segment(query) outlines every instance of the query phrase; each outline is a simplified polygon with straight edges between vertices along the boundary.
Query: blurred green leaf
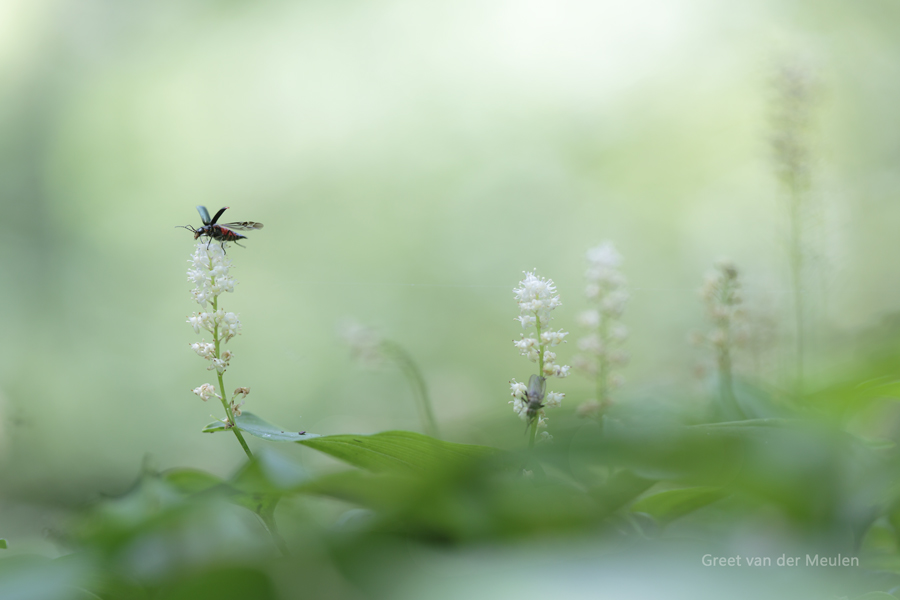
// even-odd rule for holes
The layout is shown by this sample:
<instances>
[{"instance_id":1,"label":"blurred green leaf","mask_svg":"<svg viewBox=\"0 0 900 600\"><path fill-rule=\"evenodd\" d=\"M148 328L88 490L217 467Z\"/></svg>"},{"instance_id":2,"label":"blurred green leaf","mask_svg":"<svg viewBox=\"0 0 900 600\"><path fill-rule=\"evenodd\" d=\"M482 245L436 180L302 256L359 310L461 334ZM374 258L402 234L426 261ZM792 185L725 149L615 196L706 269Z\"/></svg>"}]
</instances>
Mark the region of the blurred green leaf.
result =
<instances>
[{"instance_id":1,"label":"blurred green leaf","mask_svg":"<svg viewBox=\"0 0 900 600\"><path fill-rule=\"evenodd\" d=\"M216 487L224 483L223 480L209 473L194 469L184 468L180 468L164 472L161 476L164 481L179 492L190 495L202 492Z\"/></svg>"},{"instance_id":2,"label":"blurred green leaf","mask_svg":"<svg viewBox=\"0 0 900 600\"><path fill-rule=\"evenodd\" d=\"M378 474L357 470L351 470L323 476L299 486L295 491L327 496L375 509L386 509L397 506L400 500L409 496L420 484L406 476L386 473Z\"/></svg>"},{"instance_id":3,"label":"blurred green leaf","mask_svg":"<svg viewBox=\"0 0 900 600\"><path fill-rule=\"evenodd\" d=\"M284 428L273 425L251 413L246 412L235 418L235 424L238 429L253 436L271 441L292 442L301 442L313 438L319 437L319 435L302 431L289 431ZM206 426L202 431L206 433L213 433L227 430L224 424L218 421L214 421Z\"/></svg>"},{"instance_id":4,"label":"blurred green leaf","mask_svg":"<svg viewBox=\"0 0 900 600\"><path fill-rule=\"evenodd\" d=\"M4 539L0 539L0 549L6 549L8 548L7 543L8 542Z\"/></svg>"},{"instance_id":5,"label":"blurred green leaf","mask_svg":"<svg viewBox=\"0 0 900 600\"><path fill-rule=\"evenodd\" d=\"M255 454L253 460L246 463L230 482L232 486L241 491L248 492L282 492L296 487L309 479L307 471L298 463L274 451L267 451L263 449Z\"/></svg>"},{"instance_id":6,"label":"blurred green leaf","mask_svg":"<svg viewBox=\"0 0 900 600\"><path fill-rule=\"evenodd\" d=\"M649 496L638 501L631 507L632 512L649 514L660 523L665 525L681 517L706 506L722 498L725 494L719 488L703 487L668 490Z\"/></svg>"},{"instance_id":7,"label":"blurred green leaf","mask_svg":"<svg viewBox=\"0 0 900 600\"><path fill-rule=\"evenodd\" d=\"M884 592L873 592L867 593L854 599L855 600L897 600L897 597L891 594Z\"/></svg>"},{"instance_id":8,"label":"blurred green leaf","mask_svg":"<svg viewBox=\"0 0 900 600\"><path fill-rule=\"evenodd\" d=\"M88 566L83 560L52 560L41 556L31 555L17 555L0 559L0 599L31 600L58 599L67 600L85 600L97 598L96 596L79 588L87 576Z\"/></svg>"},{"instance_id":9,"label":"blurred green leaf","mask_svg":"<svg viewBox=\"0 0 900 600\"><path fill-rule=\"evenodd\" d=\"M589 491L591 496L595 499L605 512L611 513L624 506L656 483L656 480L641 477L628 470L620 470L615 473L605 482L599 485L591 487Z\"/></svg>"},{"instance_id":10,"label":"blurred green leaf","mask_svg":"<svg viewBox=\"0 0 900 600\"><path fill-rule=\"evenodd\" d=\"M357 467L378 473L389 472L398 473L421 474L433 469L477 459L486 458L498 455L500 451L495 448L446 442L417 433L405 431L390 431L371 435L340 435L324 436L299 442Z\"/></svg>"},{"instance_id":11,"label":"blurred green leaf","mask_svg":"<svg viewBox=\"0 0 900 600\"><path fill-rule=\"evenodd\" d=\"M274 600L278 597L271 581L267 575L256 569L240 566L227 566L196 575L172 585L158 595L159 600L196 600L202 598L214 598L218 600Z\"/></svg>"}]
</instances>

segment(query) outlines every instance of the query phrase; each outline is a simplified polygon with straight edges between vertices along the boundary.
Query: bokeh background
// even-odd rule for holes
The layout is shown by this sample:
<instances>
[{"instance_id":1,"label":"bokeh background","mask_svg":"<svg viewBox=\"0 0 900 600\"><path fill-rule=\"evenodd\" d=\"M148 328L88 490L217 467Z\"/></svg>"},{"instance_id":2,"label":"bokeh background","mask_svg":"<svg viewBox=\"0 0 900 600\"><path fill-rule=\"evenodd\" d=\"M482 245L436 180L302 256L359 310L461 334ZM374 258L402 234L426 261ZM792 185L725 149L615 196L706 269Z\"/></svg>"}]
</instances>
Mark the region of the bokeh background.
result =
<instances>
[{"instance_id":1,"label":"bokeh background","mask_svg":"<svg viewBox=\"0 0 900 600\"><path fill-rule=\"evenodd\" d=\"M608 239L621 251L632 299L624 320L632 332L622 401L655 407L681 401L703 387L694 365L710 358L686 343L690 330L704 327L697 289L715 259L730 256L743 271L748 305L775 324L766 375L773 386L783 381L790 328L784 204L773 174L769 143L773 72L784 61L801 61L819 81L813 129L815 219L810 224L813 279L810 371L823 382L868 356L863 340L885 331L900 303L897 271L900 161L900 7L887 0L853 3L830 0L749 3L684 0L376 2L1 0L0 15L0 500L6 532L39 531L49 511L128 488L146 457L161 468L186 465L227 476L244 458L234 441L199 433L218 411L189 392L212 377L187 345L197 338L184 319L194 310L185 273L194 240L179 225L200 225L195 205L231 206L224 219L261 221L266 227L229 252L240 285L222 306L239 313L245 329L230 345L236 355L225 384L250 386L249 409L285 426L325 434L419 427L410 390L396 369L362 370L336 335L337 322L351 316L406 347L424 371L446 438L488 444L497 430L523 444L522 426L507 405L509 378L526 379L532 368L509 343L518 333L512 289L527 268L554 279L563 298L556 324L572 331L583 299L584 251ZM561 383L570 410L591 393L588 381L575 375ZM572 343L559 352L565 363L575 351Z\"/></svg>"}]
</instances>

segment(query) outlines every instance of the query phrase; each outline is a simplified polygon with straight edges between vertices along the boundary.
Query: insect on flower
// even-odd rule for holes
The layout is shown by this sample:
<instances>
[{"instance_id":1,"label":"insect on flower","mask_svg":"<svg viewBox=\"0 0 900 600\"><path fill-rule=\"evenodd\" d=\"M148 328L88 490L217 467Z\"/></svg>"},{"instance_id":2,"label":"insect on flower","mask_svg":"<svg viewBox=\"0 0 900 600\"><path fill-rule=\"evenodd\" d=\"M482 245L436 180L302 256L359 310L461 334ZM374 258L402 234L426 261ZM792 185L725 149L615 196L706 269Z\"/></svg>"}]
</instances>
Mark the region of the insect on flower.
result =
<instances>
[{"instance_id":1,"label":"insect on flower","mask_svg":"<svg viewBox=\"0 0 900 600\"><path fill-rule=\"evenodd\" d=\"M246 239L246 236L236 233L236 230L241 231L257 230L264 228L262 223L249 221L218 224L217 221L228 207L221 208L211 219L205 206L197 206L197 209L200 214L203 224L201 227L197 228L190 226L178 226L189 230L194 233L194 239L199 239L202 235L208 237L208 245L214 240L222 244L223 250L225 242L233 242L238 245L237 240L242 239Z\"/></svg>"}]
</instances>

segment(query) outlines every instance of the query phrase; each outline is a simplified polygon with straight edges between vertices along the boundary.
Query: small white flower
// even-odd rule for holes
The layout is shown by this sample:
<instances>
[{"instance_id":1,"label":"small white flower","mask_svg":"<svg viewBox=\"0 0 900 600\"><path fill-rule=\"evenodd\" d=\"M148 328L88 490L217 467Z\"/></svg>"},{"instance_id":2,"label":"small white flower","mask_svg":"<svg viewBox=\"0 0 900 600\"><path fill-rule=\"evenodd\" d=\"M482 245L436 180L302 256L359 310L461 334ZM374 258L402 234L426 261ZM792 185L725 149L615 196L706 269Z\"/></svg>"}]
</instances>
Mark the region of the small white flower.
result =
<instances>
[{"instance_id":1,"label":"small white flower","mask_svg":"<svg viewBox=\"0 0 900 600\"><path fill-rule=\"evenodd\" d=\"M220 397L216 394L214 386L211 384L206 383L192 390L192 392L200 397L204 402L208 400L213 397Z\"/></svg>"},{"instance_id":2,"label":"small white flower","mask_svg":"<svg viewBox=\"0 0 900 600\"><path fill-rule=\"evenodd\" d=\"M543 431L538 438L537 442L540 443L548 443L552 441L553 440L553 436L548 432L547 431Z\"/></svg>"},{"instance_id":3,"label":"small white flower","mask_svg":"<svg viewBox=\"0 0 900 600\"><path fill-rule=\"evenodd\" d=\"M510 381L511 395L515 398L525 398L527 390L526 384L520 382L516 382L514 379Z\"/></svg>"},{"instance_id":4,"label":"small white flower","mask_svg":"<svg viewBox=\"0 0 900 600\"><path fill-rule=\"evenodd\" d=\"M592 329L598 327L600 323L600 315L598 311L592 309L581 312L577 318L577 324L583 327Z\"/></svg>"},{"instance_id":5,"label":"small white flower","mask_svg":"<svg viewBox=\"0 0 900 600\"><path fill-rule=\"evenodd\" d=\"M564 393L551 392L547 393L544 403L545 407L552 408L556 408L560 406L561 402L565 395Z\"/></svg>"},{"instance_id":6,"label":"small white flower","mask_svg":"<svg viewBox=\"0 0 900 600\"><path fill-rule=\"evenodd\" d=\"M524 329L535 324L537 320L535 316L531 315L521 315L514 319L519 321Z\"/></svg>"},{"instance_id":7,"label":"small white flower","mask_svg":"<svg viewBox=\"0 0 900 600\"><path fill-rule=\"evenodd\" d=\"M600 305L603 312L613 317L617 318L624 313L625 306L629 298L629 294L623 290L616 290L611 292L601 301Z\"/></svg>"},{"instance_id":8,"label":"small white flower","mask_svg":"<svg viewBox=\"0 0 900 600\"><path fill-rule=\"evenodd\" d=\"M541 333L541 343L545 345L556 346L563 342L568 333L560 329L559 331L545 331Z\"/></svg>"},{"instance_id":9,"label":"small white flower","mask_svg":"<svg viewBox=\"0 0 900 600\"><path fill-rule=\"evenodd\" d=\"M590 266L596 268L601 268L616 269L621 265L622 259L621 255L617 252L613 244L608 241L588 250L586 254L587 259Z\"/></svg>"},{"instance_id":10,"label":"small white flower","mask_svg":"<svg viewBox=\"0 0 900 600\"><path fill-rule=\"evenodd\" d=\"M524 337L524 333L519 340L514 340L514 344L519 350L521 355L525 355L531 351L538 348L539 346L538 340L530 336L528 337Z\"/></svg>"},{"instance_id":11,"label":"small white flower","mask_svg":"<svg viewBox=\"0 0 900 600\"><path fill-rule=\"evenodd\" d=\"M601 356L604 352L604 346L597 334L590 334L578 340L578 346L579 350Z\"/></svg>"},{"instance_id":12,"label":"small white flower","mask_svg":"<svg viewBox=\"0 0 900 600\"><path fill-rule=\"evenodd\" d=\"M513 404L513 408L515 413L523 420L528 420L527 409L527 402L523 398L517 397L510 401L509 400L509 404Z\"/></svg>"},{"instance_id":13,"label":"small white flower","mask_svg":"<svg viewBox=\"0 0 900 600\"><path fill-rule=\"evenodd\" d=\"M611 328L610 334L610 338L618 342L621 342L627 339L629 332L627 327L620 324L618 324Z\"/></svg>"},{"instance_id":14,"label":"small white flower","mask_svg":"<svg viewBox=\"0 0 900 600\"><path fill-rule=\"evenodd\" d=\"M514 289L515 298L522 314L526 319L518 318L525 328L530 324L540 321L542 326L550 321L549 312L561 305L555 286L552 280L537 277L533 272L526 272L525 279L519 282L519 287Z\"/></svg>"},{"instance_id":15,"label":"small white flower","mask_svg":"<svg viewBox=\"0 0 900 600\"><path fill-rule=\"evenodd\" d=\"M215 345L212 343L207 343L201 340L202 341L191 344L191 348L200 356L208 360L212 360L215 356Z\"/></svg>"},{"instance_id":16,"label":"small white flower","mask_svg":"<svg viewBox=\"0 0 900 600\"><path fill-rule=\"evenodd\" d=\"M188 271L188 280L196 286L191 292L194 299L203 307L214 298L226 292L233 292L235 282L229 273L231 262L224 253L223 247L219 244L208 244L202 241L197 243L194 253L189 261L191 266Z\"/></svg>"}]
</instances>

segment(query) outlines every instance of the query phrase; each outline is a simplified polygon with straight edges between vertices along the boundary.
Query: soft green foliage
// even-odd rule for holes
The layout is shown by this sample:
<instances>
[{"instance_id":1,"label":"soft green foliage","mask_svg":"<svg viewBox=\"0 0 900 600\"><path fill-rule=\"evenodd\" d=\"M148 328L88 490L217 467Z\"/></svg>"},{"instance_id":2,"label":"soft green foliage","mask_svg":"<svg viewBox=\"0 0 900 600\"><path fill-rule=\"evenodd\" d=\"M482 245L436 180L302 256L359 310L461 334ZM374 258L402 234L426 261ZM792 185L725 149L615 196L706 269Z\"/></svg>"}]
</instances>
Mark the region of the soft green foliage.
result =
<instances>
[{"instance_id":1,"label":"soft green foliage","mask_svg":"<svg viewBox=\"0 0 900 600\"><path fill-rule=\"evenodd\" d=\"M191 468L144 474L131 492L100 503L71 523L65 540L72 549L91 548L54 560L19 557L4 570L0 560L0 586L27 586L56 593L94 594L102 598L236 597L291 598L282 588L331 589L337 597L353 597L328 564L353 572L354 585L377 597L386 592L380 577L357 561L377 559L378 568L393 572L407 559L400 542L428 546L465 548L470 544L512 542L534 551L561 534L580 544L602 544L597 551L628 553L631 545L663 541L674 552L697 553L708 525L724 527L773 510L794 533L794 543L822 555L862 556L862 566L832 571L842 595L854 597L900 579L900 562L894 568L884 557L896 554L894 513L884 508L900 504L900 489L887 474L900 474L897 458L832 427L801 420L769 419L743 422L694 425L623 425L607 432L573 419L560 424L555 444L539 446L536 454L504 453L491 448L450 443L407 432L389 432L368 436L322 436L299 443L344 461L351 469L314 474L287 455L262 449L228 480ZM291 556L272 558L275 551L261 525L240 516L243 508L267 520L278 512ZM346 507L337 528L316 526L304 514L321 501ZM831 571L800 572L795 577L811 585ZM754 583L752 589L775 598L781 588ZM522 465L544 465L525 478ZM865 569L878 563L880 576Z\"/></svg>"},{"instance_id":2,"label":"soft green foliage","mask_svg":"<svg viewBox=\"0 0 900 600\"><path fill-rule=\"evenodd\" d=\"M278 441L297 442L319 436L316 434L299 431L289 431L271 424L252 413L245 412L235 418L235 427L240 430L256 437L270 441ZM202 431L208 433L227 431L224 423L217 421L207 425Z\"/></svg>"},{"instance_id":3,"label":"soft green foliage","mask_svg":"<svg viewBox=\"0 0 900 600\"><path fill-rule=\"evenodd\" d=\"M305 445L332 456L357 467L379 473L421 474L451 468L462 462L493 457L499 453L495 448L449 443L409 431L390 431L369 436L355 435L334 435L301 442Z\"/></svg>"},{"instance_id":4,"label":"soft green foliage","mask_svg":"<svg viewBox=\"0 0 900 600\"><path fill-rule=\"evenodd\" d=\"M721 3L698 0L475 2L123 2L115 0L5 0L0 12L0 600L290 600L300 598L361 600L609 598L850 600L900 597L900 286L897 272L900 6L895 0ZM509 377L524 381L539 368L516 356L513 288L526 269L552 276L564 303L554 327L574 333L557 350L559 365L575 364L577 315L592 306L584 291L584 252L609 239L623 256L630 361L615 360L625 385L613 387L608 365L597 364L597 376L559 379L546 443L510 410ZM185 261L199 203L266 224L240 247L228 247L238 293L223 295L222 308L241 316L242 335L216 341L218 354L233 353L226 380L188 346L210 343L209 331L191 332ZM719 359L719 382L686 334L705 326L696 290L704 269L722 255L740 265L748 337ZM335 336L335 324L350 314L391 334L384 369L360 369ZM790 87L772 87L777 66L798 56L821 84L808 112L770 110L779 97L791 107ZM799 567L705 568L706 556L804 557ZM806 567L806 555L860 559L850 567ZM206 382L224 399L190 394ZM576 412L593 397L596 410Z\"/></svg>"}]
</instances>

